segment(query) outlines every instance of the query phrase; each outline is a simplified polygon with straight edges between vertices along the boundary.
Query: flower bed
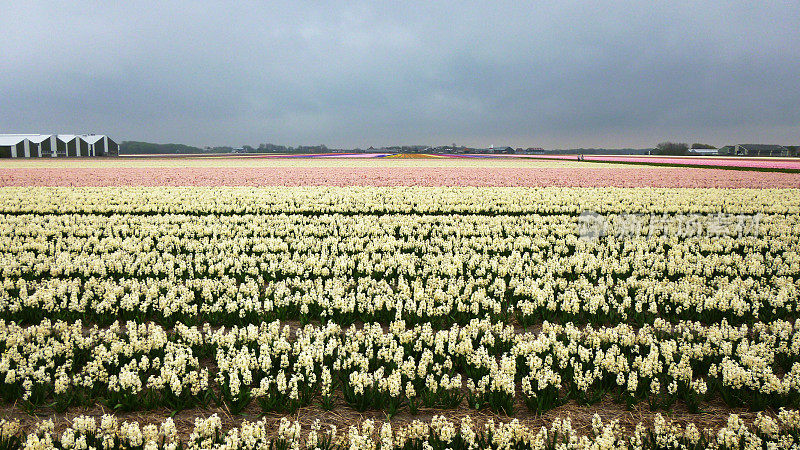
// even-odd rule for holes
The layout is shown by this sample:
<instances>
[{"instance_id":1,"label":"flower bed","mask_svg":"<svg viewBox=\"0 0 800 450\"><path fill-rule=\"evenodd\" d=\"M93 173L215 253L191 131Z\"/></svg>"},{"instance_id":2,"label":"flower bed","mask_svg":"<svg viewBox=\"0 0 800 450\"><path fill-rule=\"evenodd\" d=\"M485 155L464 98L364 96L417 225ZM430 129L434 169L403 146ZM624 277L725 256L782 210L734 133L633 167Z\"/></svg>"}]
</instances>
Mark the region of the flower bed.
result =
<instances>
[{"instance_id":1,"label":"flower bed","mask_svg":"<svg viewBox=\"0 0 800 450\"><path fill-rule=\"evenodd\" d=\"M554 411L563 404L590 405L602 402L669 413L677 404L691 413L713 403L765 412L756 424L743 425L736 417L722 435L685 428L663 438L699 446L748 442L795 443L794 408L800 407L800 196L792 189L454 188L302 187L290 188L144 187L82 188L0 188L0 399L30 412L67 411L99 405L114 412L222 408L228 413L291 414L309 406L381 413L387 418L456 410L523 418ZM118 428L109 416L105 435L83 418L79 429L55 436L47 430L4 438L8 449L22 444L82 448L105 440L108 448L141 446L135 425ZM407 440L391 431L391 445L443 447L494 444L497 432L466 429ZM568 441L655 446L664 424L625 433L610 423ZM543 439L553 447L559 437L516 427L511 435L521 449ZM197 441L190 437L186 446L242 445L234 435L215 432ZM389 430L376 437L357 427L347 442L362 447L390 440ZM256 431L275 446L292 445L280 432ZM156 449L178 444L148 428ZM452 426L436 418L428 427L448 430ZM788 408L776 421L775 408Z\"/></svg>"},{"instance_id":2,"label":"flower bed","mask_svg":"<svg viewBox=\"0 0 800 450\"><path fill-rule=\"evenodd\" d=\"M676 165L701 166L724 167L747 169L767 169L800 171L800 158L777 158L740 157L694 156L671 157L665 156L601 155L583 155L584 161L609 162ZM525 155L518 158L545 159L577 160L579 155Z\"/></svg>"},{"instance_id":3,"label":"flower bed","mask_svg":"<svg viewBox=\"0 0 800 450\"><path fill-rule=\"evenodd\" d=\"M750 424L735 415L729 417L726 425L718 430L702 429L692 423L684 426L670 422L658 415L652 429L639 424L631 435L622 430L616 420L605 424L597 415L593 419L591 428L587 433L574 428L569 418L557 419L548 427L533 429L515 422L501 423L489 422L483 426L476 425L468 416L457 423L435 415L429 422L416 421L404 426L393 426L387 422L379 425L368 419L345 430L321 427L317 421L304 430L300 423L283 418L276 431L263 421L245 422L239 427L225 431L218 416L196 419L193 430L187 438L181 439L172 420L141 426L136 422L119 422L114 416L105 415L99 422L93 417L77 416L72 425L59 434L51 421L43 421L29 434L22 433L15 422L0 421L0 444L9 449L68 449L77 448L131 449L135 448L156 449L286 449L290 448L367 450L380 449L461 449L490 448L585 450L603 448L640 450L669 448L718 449L762 448L791 449L799 445L800 421L797 412L781 411L776 418L760 415Z\"/></svg>"},{"instance_id":4,"label":"flower bed","mask_svg":"<svg viewBox=\"0 0 800 450\"><path fill-rule=\"evenodd\" d=\"M109 168L0 168L0 185L5 186L513 186L542 187L553 186L576 187L668 187L672 188L695 187L736 188L800 188L800 173L771 173L692 168L619 166L615 167L595 167L589 162L585 167L520 167L516 168L496 167L234 167L149 168L133 167Z\"/></svg>"}]
</instances>

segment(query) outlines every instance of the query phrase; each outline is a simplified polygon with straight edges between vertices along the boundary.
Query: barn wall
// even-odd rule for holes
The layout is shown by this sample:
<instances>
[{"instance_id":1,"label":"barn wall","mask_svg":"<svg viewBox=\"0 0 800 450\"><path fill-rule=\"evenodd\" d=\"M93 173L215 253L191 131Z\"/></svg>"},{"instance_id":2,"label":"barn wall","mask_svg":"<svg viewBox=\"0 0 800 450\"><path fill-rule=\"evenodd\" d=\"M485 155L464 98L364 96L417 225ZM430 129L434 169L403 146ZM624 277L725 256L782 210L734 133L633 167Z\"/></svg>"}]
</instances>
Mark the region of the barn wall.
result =
<instances>
[{"instance_id":1,"label":"barn wall","mask_svg":"<svg viewBox=\"0 0 800 450\"><path fill-rule=\"evenodd\" d=\"M34 142L22 137L28 135L6 135L5 143L15 142L18 136L21 140L15 145L4 145L0 151L0 157L11 158L16 157L20 158L27 157L68 157L91 156L119 156L119 146L115 141L104 135L79 135L68 141L55 135L39 135L35 140L43 139L39 142ZM83 139L97 139L91 144Z\"/></svg>"}]
</instances>

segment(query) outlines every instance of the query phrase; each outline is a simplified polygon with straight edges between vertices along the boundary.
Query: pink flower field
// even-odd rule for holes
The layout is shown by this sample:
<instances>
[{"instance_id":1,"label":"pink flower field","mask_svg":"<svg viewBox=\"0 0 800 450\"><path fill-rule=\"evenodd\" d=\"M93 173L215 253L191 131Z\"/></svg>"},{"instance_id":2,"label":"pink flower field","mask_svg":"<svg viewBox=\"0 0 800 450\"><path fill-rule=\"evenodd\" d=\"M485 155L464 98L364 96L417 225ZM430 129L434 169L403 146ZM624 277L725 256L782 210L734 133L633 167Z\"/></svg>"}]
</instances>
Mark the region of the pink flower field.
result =
<instances>
[{"instance_id":1,"label":"pink flower field","mask_svg":"<svg viewBox=\"0 0 800 450\"><path fill-rule=\"evenodd\" d=\"M512 186L535 187L555 186L574 187L668 187L672 188L695 187L734 188L800 188L800 173L787 173L725 170L721 169L641 166L595 167L533 167L529 168L475 167L236 167L149 168L137 167L63 168L0 168L0 185L5 186L407 186Z\"/></svg>"},{"instance_id":2,"label":"pink flower field","mask_svg":"<svg viewBox=\"0 0 800 450\"><path fill-rule=\"evenodd\" d=\"M800 159L792 158L762 158L740 157L690 157L644 156L589 155L584 155L585 160L589 161L626 163L659 164L670 164L727 167L761 169L800 170ZM525 155L516 157L524 158L543 159L577 160L577 155Z\"/></svg>"}]
</instances>

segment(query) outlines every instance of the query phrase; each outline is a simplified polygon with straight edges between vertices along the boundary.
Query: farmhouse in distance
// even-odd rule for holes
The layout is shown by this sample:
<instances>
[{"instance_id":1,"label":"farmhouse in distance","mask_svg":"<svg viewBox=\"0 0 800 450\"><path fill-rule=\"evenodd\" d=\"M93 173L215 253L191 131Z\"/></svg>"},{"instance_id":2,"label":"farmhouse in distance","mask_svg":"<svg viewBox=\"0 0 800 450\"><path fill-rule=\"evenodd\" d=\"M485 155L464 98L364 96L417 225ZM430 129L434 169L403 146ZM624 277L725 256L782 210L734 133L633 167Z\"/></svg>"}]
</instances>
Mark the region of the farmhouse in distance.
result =
<instances>
[{"instance_id":1,"label":"farmhouse in distance","mask_svg":"<svg viewBox=\"0 0 800 450\"><path fill-rule=\"evenodd\" d=\"M119 156L119 144L106 135L98 134L84 134L80 135L66 134L0 134L0 158L66 157L86 157Z\"/></svg>"}]
</instances>

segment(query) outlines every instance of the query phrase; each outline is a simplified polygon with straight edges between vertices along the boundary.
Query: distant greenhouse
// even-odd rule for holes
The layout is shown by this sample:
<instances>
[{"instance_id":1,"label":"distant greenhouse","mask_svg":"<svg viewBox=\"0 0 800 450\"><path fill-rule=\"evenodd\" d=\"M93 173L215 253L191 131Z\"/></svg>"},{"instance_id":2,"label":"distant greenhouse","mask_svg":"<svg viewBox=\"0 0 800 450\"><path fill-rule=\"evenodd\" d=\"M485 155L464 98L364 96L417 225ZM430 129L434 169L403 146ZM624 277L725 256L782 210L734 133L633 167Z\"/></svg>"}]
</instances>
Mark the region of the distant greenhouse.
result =
<instances>
[{"instance_id":1,"label":"distant greenhouse","mask_svg":"<svg viewBox=\"0 0 800 450\"><path fill-rule=\"evenodd\" d=\"M719 149L719 155L736 156L792 156L790 151L787 147L780 145L754 144L740 144L736 145L728 145Z\"/></svg>"},{"instance_id":2,"label":"distant greenhouse","mask_svg":"<svg viewBox=\"0 0 800 450\"><path fill-rule=\"evenodd\" d=\"M0 134L0 158L64 157L101 156L119 156L119 144L106 135L90 134L77 135L65 134Z\"/></svg>"}]
</instances>

